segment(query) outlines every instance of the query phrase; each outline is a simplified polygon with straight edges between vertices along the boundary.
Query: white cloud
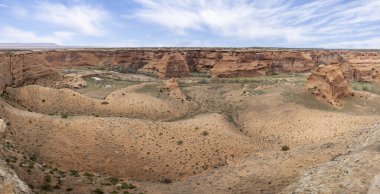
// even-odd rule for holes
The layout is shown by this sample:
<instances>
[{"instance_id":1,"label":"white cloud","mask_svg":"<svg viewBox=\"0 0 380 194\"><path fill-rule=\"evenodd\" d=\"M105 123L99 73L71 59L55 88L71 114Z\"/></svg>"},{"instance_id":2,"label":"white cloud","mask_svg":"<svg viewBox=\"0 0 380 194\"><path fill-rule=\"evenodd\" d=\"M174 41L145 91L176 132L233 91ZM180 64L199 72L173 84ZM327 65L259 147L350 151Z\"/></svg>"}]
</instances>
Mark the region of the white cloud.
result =
<instances>
[{"instance_id":1,"label":"white cloud","mask_svg":"<svg viewBox=\"0 0 380 194\"><path fill-rule=\"evenodd\" d=\"M160 25L180 34L185 34L190 30L195 30L209 32L219 36L260 41L265 40L276 41L280 44L290 46L306 46L323 45L325 43L333 47L344 45L350 46L355 45L361 47L369 47L370 41L361 43L361 41L366 41L371 39L371 35L379 37L380 33L380 0L374 0L348 1L340 0L315 0L302 2L298 1L280 0L269 0L265 1L259 0L134 0L142 6L136 10L135 16L146 21Z\"/></svg>"},{"instance_id":2,"label":"white cloud","mask_svg":"<svg viewBox=\"0 0 380 194\"><path fill-rule=\"evenodd\" d=\"M7 5L0 3L0 8L6 8L7 6Z\"/></svg>"},{"instance_id":3,"label":"white cloud","mask_svg":"<svg viewBox=\"0 0 380 194\"><path fill-rule=\"evenodd\" d=\"M26 8L19 5L12 5L9 7L10 13L11 11L12 16L18 19L22 19L27 18L27 17L29 13L29 12Z\"/></svg>"},{"instance_id":4,"label":"white cloud","mask_svg":"<svg viewBox=\"0 0 380 194\"><path fill-rule=\"evenodd\" d=\"M323 44L323 47L328 48L346 48L359 49L363 48L370 49L379 49L380 45L380 37L378 38L371 38L366 40L348 41L343 41L332 43L327 43Z\"/></svg>"},{"instance_id":5,"label":"white cloud","mask_svg":"<svg viewBox=\"0 0 380 194\"><path fill-rule=\"evenodd\" d=\"M72 39L73 36L75 36L75 33L66 31L58 31L53 33L54 37L56 37L62 40L67 40Z\"/></svg>"},{"instance_id":6,"label":"white cloud","mask_svg":"<svg viewBox=\"0 0 380 194\"><path fill-rule=\"evenodd\" d=\"M105 28L106 23L110 18L108 12L104 9L100 7L96 7L89 5L82 4L68 5L57 3L44 2L42 3L38 3L36 7L36 17L40 20L49 23L54 24L61 27L70 29L82 34L92 36L100 36L104 35L106 31Z\"/></svg>"},{"instance_id":7,"label":"white cloud","mask_svg":"<svg viewBox=\"0 0 380 194\"><path fill-rule=\"evenodd\" d=\"M69 39L70 39L73 34L74 33L66 32L54 32L53 35L49 36L40 36L35 33L35 32L31 31L27 31L12 27L8 26L4 27L0 27L0 42L5 43L54 43L61 44L65 41Z\"/></svg>"}]
</instances>

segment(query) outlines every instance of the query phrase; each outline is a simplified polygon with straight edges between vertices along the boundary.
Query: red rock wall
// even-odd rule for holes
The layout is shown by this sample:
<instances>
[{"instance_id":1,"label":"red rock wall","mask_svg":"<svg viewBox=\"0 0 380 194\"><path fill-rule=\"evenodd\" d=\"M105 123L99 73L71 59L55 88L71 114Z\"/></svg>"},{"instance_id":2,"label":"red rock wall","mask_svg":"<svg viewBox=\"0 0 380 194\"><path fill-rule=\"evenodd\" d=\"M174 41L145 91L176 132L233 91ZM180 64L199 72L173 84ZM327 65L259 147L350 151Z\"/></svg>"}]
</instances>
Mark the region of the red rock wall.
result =
<instances>
[{"instance_id":1,"label":"red rock wall","mask_svg":"<svg viewBox=\"0 0 380 194\"><path fill-rule=\"evenodd\" d=\"M5 89L6 85L10 85L12 82L12 78L10 62L11 58L8 55L4 54L0 54L0 92L1 92Z\"/></svg>"},{"instance_id":2,"label":"red rock wall","mask_svg":"<svg viewBox=\"0 0 380 194\"><path fill-rule=\"evenodd\" d=\"M224 77L231 77L242 76L246 77L257 76L263 76L277 73L300 72L309 72L317 66L321 64L340 64L345 77L361 81L372 81L379 78L378 73L380 70L380 52L370 51L346 51L308 50L298 50L240 49L166 49L122 49L118 50L114 49L91 49L47 51L40 51L36 52L30 51L8 53L4 52L0 53L0 91L2 91L6 85L19 85L31 83L38 78L42 76L56 75L55 69L77 66L97 66L111 68L124 68L128 70L149 71L153 73L157 73L157 69L168 69L167 63L159 63L162 58L173 53L177 53L182 55L188 68L179 68L194 71L208 73L213 76ZM189 74L173 71L165 76L178 77ZM169 67L169 69L178 69L173 67Z\"/></svg>"},{"instance_id":3,"label":"red rock wall","mask_svg":"<svg viewBox=\"0 0 380 194\"><path fill-rule=\"evenodd\" d=\"M20 86L18 85L30 84L34 83L38 79L44 77L51 76L49 77L54 77L58 76L58 73L52 65L48 63L41 53L24 53L14 54L4 53L0 55L0 93L4 90L6 86L15 85Z\"/></svg>"}]
</instances>

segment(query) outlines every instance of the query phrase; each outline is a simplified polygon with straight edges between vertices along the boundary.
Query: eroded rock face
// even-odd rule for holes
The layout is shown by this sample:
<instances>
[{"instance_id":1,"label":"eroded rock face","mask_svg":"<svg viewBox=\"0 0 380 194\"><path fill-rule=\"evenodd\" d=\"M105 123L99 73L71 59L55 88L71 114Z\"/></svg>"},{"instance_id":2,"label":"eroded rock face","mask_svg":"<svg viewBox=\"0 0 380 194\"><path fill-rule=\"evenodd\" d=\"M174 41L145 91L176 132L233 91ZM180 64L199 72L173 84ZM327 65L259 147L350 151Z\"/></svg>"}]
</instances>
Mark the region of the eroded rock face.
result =
<instances>
[{"instance_id":1,"label":"eroded rock face","mask_svg":"<svg viewBox=\"0 0 380 194\"><path fill-rule=\"evenodd\" d=\"M153 48L151 49L124 49L120 50L112 49L102 49L38 51L0 52L0 93L9 85L21 86L27 84L33 84L38 80L45 79L47 83L56 80L64 79L57 72L58 69L82 66L95 66L119 71L124 73L147 72L155 74L162 78L166 78L188 76L190 71L194 71L206 73L218 77L243 77L262 76L280 73L299 72L309 72L318 65L323 64L328 65L335 64L339 64L346 78L351 80L369 82L378 81L380 78L379 74L380 68L380 52L350 51L307 50L263 49L212 49L208 48L200 49L169 49Z\"/></svg>"},{"instance_id":2,"label":"eroded rock face","mask_svg":"<svg viewBox=\"0 0 380 194\"><path fill-rule=\"evenodd\" d=\"M61 79L59 74L53 66L47 62L42 54L37 52L35 53L26 53L10 54L8 53L0 54L0 74L1 72L0 81L0 92L4 91L6 86L14 85L18 86L28 84L34 84L37 80L42 79L49 77L49 80Z\"/></svg>"},{"instance_id":3,"label":"eroded rock face","mask_svg":"<svg viewBox=\"0 0 380 194\"><path fill-rule=\"evenodd\" d=\"M226 53L222 54L221 59L217 61L214 67L210 71L213 76L222 77L247 77L262 76L274 74L278 73L299 72L306 72L310 70L314 67L314 63L309 56L305 55L301 52L271 52L246 52Z\"/></svg>"},{"instance_id":4,"label":"eroded rock face","mask_svg":"<svg viewBox=\"0 0 380 194\"><path fill-rule=\"evenodd\" d=\"M297 181L291 184L280 193L362 193L367 193L369 194L380 193L380 177L379 173L380 169L380 146L378 141L380 134L379 122L378 121L371 126L372 127L362 129L362 133L357 135L357 142L352 142L352 146L350 151L329 161L307 171L300 176Z\"/></svg>"},{"instance_id":5,"label":"eroded rock face","mask_svg":"<svg viewBox=\"0 0 380 194\"><path fill-rule=\"evenodd\" d=\"M348 52L344 52L340 53L342 57L346 60L349 67L350 78L356 81L366 82L370 82L377 81L380 79L379 73L380 69L380 53L372 51L373 52L364 52L346 51Z\"/></svg>"},{"instance_id":6,"label":"eroded rock face","mask_svg":"<svg viewBox=\"0 0 380 194\"><path fill-rule=\"evenodd\" d=\"M161 59L157 64L153 65L153 69L156 70L156 73L158 77L163 78L169 78L182 77L189 76L190 74L190 70L188 65L187 64L185 57L179 53L172 53L170 54L164 55Z\"/></svg>"},{"instance_id":7,"label":"eroded rock face","mask_svg":"<svg viewBox=\"0 0 380 194\"><path fill-rule=\"evenodd\" d=\"M7 126L6 125L5 121L1 119L0 120L0 134L4 133L6 129Z\"/></svg>"},{"instance_id":8,"label":"eroded rock face","mask_svg":"<svg viewBox=\"0 0 380 194\"><path fill-rule=\"evenodd\" d=\"M348 96L352 93L349 85L347 80L344 75L341 69L338 65L320 65L316 70L312 72L307 81L306 88L307 90L312 91L312 94L319 98L324 99L330 103L336 106L340 106L339 99L344 98L342 97Z\"/></svg>"},{"instance_id":9,"label":"eroded rock face","mask_svg":"<svg viewBox=\"0 0 380 194\"><path fill-rule=\"evenodd\" d=\"M4 161L0 160L0 193L5 194L27 194L32 193L29 187L22 181L19 178L12 169L9 168Z\"/></svg>"},{"instance_id":10,"label":"eroded rock face","mask_svg":"<svg viewBox=\"0 0 380 194\"><path fill-rule=\"evenodd\" d=\"M173 95L175 97L182 99L186 99L186 95L184 94L179 86L177 81L176 78L170 78L172 79L165 80L164 84L164 88L162 89L166 89L170 91L171 91L171 95Z\"/></svg>"}]
</instances>

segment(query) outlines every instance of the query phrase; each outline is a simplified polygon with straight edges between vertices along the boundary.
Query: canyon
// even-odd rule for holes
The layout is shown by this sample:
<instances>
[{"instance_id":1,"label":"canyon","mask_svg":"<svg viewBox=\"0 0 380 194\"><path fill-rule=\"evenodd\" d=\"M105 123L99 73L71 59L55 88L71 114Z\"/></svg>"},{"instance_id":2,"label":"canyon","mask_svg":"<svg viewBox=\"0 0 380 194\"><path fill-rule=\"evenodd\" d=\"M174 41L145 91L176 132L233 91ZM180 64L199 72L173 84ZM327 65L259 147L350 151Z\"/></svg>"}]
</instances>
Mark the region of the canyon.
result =
<instances>
[{"instance_id":1,"label":"canyon","mask_svg":"<svg viewBox=\"0 0 380 194\"><path fill-rule=\"evenodd\" d=\"M341 65L344 75L349 79L365 82L369 82L379 79L378 73L380 69L380 53L377 51L361 51L339 50L335 51L321 50L291 50L239 49L158 49L127 49L121 50L115 49L59 50L30 52L32 51L14 51L2 52L0 55L0 90L3 91L7 85L14 85L18 86L34 82L38 79L46 77L59 78L55 70L65 68L83 66L93 66L106 68L112 70L118 70L124 72L144 72L153 74L163 78L189 76L191 72L196 72L208 74L217 77L249 77L271 75L280 73L301 72L309 72L318 65L323 64L327 65L334 64ZM179 57L182 65L178 66L169 65L174 55Z\"/></svg>"},{"instance_id":2,"label":"canyon","mask_svg":"<svg viewBox=\"0 0 380 194\"><path fill-rule=\"evenodd\" d=\"M0 50L0 146L0 192L31 193L251 193L360 192L376 193L378 185L378 175L369 166L378 164L378 148L380 103L380 50L366 50L282 49L278 48L136 48L114 49L97 48L75 49L18 50ZM349 186L350 190L345 190L341 184Z\"/></svg>"}]
</instances>

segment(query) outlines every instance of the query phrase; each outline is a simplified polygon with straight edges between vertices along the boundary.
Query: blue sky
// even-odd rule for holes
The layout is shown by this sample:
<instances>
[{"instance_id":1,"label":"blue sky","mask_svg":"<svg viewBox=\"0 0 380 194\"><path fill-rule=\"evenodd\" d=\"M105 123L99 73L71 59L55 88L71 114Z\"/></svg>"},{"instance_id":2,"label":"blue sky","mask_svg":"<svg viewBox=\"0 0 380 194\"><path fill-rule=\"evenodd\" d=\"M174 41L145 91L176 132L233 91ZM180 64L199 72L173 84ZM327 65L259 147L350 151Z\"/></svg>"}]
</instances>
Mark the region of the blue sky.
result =
<instances>
[{"instance_id":1,"label":"blue sky","mask_svg":"<svg viewBox=\"0 0 380 194\"><path fill-rule=\"evenodd\" d=\"M55 43L66 45L110 47L169 46L195 46L249 47L253 46L272 47L365 48L380 48L380 0L232 0L65 0L0 0L0 43Z\"/></svg>"}]
</instances>

